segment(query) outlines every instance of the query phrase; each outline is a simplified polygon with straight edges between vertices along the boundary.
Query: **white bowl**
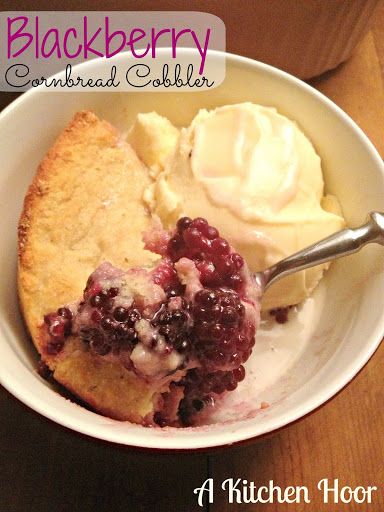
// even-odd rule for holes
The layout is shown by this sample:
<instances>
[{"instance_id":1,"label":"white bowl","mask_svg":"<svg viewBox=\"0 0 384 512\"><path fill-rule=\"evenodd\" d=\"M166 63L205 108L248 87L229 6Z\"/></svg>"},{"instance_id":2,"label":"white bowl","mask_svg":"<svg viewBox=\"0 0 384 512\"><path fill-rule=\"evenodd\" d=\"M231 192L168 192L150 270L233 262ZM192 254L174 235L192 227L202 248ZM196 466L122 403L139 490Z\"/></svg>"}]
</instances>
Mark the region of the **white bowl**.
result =
<instances>
[{"instance_id":1,"label":"white bowl","mask_svg":"<svg viewBox=\"0 0 384 512\"><path fill-rule=\"evenodd\" d=\"M322 159L327 190L339 198L347 221L351 226L361 224L369 211L381 209L384 195L384 173L382 161L367 138L351 119L328 99L304 83L272 67L236 55L227 55L227 78L219 88L205 92L161 93L113 93L105 92L57 93L32 90L24 94L0 114L1 161L0 188L0 227L2 283L0 299L1 337L0 381L9 391L30 407L47 417L69 428L97 438L132 446L160 449L198 449L230 444L257 437L282 427L311 412L328 400L347 384L366 363L379 345L384 331L384 248L371 245L357 254L334 263L312 298L305 303L294 319L283 326L276 325L260 331L246 380L239 392L234 392L229 400L226 413L216 417L217 423L193 429L149 428L112 420L89 411L63 397L35 372L37 355L24 329L18 307L16 289L17 225L25 193L40 160L76 110L90 109L125 130L138 112L155 110L167 116L177 125L186 125L201 107L209 108L228 103L248 101L277 107L280 112L297 121L313 142ZM105 66L107 61L95 60L87 66ZM270 402L270 408L259 409L262 401Z\"/></svg>"}]
</instances>

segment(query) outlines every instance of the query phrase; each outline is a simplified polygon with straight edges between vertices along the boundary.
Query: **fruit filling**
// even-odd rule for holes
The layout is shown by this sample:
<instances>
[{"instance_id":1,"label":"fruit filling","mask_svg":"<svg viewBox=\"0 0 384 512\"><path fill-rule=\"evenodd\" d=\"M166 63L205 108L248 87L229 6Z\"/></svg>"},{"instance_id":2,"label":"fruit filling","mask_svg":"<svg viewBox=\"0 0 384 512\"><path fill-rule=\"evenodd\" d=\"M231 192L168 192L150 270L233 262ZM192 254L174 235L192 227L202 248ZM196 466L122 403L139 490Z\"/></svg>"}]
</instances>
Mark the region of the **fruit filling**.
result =
<instances>
[{"instance_id":1,"label":"fruit filling","mask_svg":"<svg viewBox=\"0 0 384 512\"><path fill-rule=\"evenodd\" d=\"M81 301L67 305L44 317L45 349L47 356L59 357L69 336L78 336L94 356L120 362L126 368L150 384L161 381L167 385L168 391L162 393L154 407L153 423L163 426L168 425L183 426L193 424L195 417L208 405L214 403L218 396L235 389L245 375L244 364L251 354L259 319L259 291L252 280L245 262L205 219L184 217L179 220L173 233L157 228L144 235L145 247L161 256L154 268L134 268L124 271L104 261L89 277Z\"/></svg>"}]
</instances>

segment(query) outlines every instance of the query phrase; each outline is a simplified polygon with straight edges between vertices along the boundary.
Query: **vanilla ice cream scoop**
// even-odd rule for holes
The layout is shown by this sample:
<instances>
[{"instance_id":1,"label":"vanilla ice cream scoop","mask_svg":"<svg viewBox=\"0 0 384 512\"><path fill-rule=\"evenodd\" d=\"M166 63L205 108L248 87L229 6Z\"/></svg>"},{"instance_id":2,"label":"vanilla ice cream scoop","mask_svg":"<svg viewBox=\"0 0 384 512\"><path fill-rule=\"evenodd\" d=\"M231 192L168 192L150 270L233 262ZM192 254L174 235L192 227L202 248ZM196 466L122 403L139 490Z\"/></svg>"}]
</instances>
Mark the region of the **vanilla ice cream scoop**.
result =
<instances>
[{"instance_id":1,"label":"vanilla ice cream scoop","mask_svg":"<svg viewBox=\"0 0 384 512\"><path fill-rule=\"evenodd\" d=\"M290 201L295 200L299 187L299 154L295 137L295 125L272 109L250 104L223 107L211 113L202 111L192 123L193 137L193 147L190 164L193 176L198 183L202 184L209 198L217 205L227 208L236 216L248 222L272 220Z\"/></svg>"},{"instance_id":2,"label":"vanilla ice cream scoop","mask_svg":"<svg viewBox=\"0 0 384 512\"><path fill-rule=\"evenodd\" d=\"M320 159L311 143L295 123L271 108L249 103L221 106L211 111L201 110L193 120L190 126L181 130L174 149L168 156L163 169L145 195L150 210L159 216L165 226L172 226L183 214L192 217L203 216L218 227L223 237L227 238L236 250L245 257L251 270L255 272L263 270L314 242L339 230L345 225L336 197L324 196L324 185ZM320 279L327 265L321 265L287 277L273 285L267 290L262 303L263 309L282 307L299 303L310 294Z\"/></svg>"}]
</instances>

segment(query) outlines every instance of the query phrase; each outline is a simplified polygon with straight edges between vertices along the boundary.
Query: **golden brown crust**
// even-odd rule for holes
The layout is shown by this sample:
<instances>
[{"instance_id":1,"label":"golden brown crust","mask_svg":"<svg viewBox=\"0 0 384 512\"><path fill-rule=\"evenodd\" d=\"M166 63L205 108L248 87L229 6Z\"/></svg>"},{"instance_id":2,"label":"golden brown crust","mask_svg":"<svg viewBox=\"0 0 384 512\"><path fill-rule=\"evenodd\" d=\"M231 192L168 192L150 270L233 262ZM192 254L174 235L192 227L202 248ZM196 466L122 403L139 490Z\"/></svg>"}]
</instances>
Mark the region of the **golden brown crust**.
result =
<instances>
[{"instance_id":1,"label":"golden brown crust","mask_svg":"<svg viewBox=\"0 0 384 512\"><path fill-rule=\"evenodd\" d=\"M140 161L131 147L120 139L118 133L109 123L99 120L95 114L86 111L77 113L44 158L26 196L18 231L19 247L18 287L21 306L29 330L38 351L43 353L43 343L39 327L45 314L80 298L88 276L103 261L109 261L118 267L127 268L137 265L150 264L155 257L143 248L141 239L142 231L149 228L150 219L141 200L143 192L150 180L147 169ZM95 360L91 361L89 352L79 350L78 339L57 356L45 356L46 361L59 381L97 409L113 417L138 421L143 413L147 413L153 398L153 390L142 390L142 383L122 366L100 364ZM77 346L75 353L71 353L70 346ZM119 373L123 378L115 378Z\"/></svg>"},{"instance_id":2,"label":"golden brown crust","mask_svg":"<svg viewBox=\"0 0 384 512\"><path fill-rule=\"evenodd\" d=\"M78 396L85 402L104 415L120 420L128 420L132 422L140 423L146 418L151 418L153 414L154 402L156 403L158 392L163 391L152 387L140 379L133 372L127 371L119 362L111 362L95 356L85 349L84 345L79 339L71 338L66 343L63 354L58 361L54 373L54 378L74 394Z\"/></svg>"}]
</instances>

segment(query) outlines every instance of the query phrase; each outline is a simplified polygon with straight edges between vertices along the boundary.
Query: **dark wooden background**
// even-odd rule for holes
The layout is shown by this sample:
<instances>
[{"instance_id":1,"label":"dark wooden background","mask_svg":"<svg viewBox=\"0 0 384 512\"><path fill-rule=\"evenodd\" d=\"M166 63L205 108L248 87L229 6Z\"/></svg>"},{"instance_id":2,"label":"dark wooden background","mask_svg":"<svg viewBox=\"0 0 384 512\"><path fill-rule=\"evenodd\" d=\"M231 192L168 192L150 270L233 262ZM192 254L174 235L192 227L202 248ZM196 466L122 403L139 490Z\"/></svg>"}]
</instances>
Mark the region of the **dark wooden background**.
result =
<instances>
[{"instance_id":1,"label":"dark wooden background","mask_svg":"<svg viewBox=\"0 0 384 512\"><path fill-rule=\"evenodd\" d=\"M121 511L166 511L191 512L199 509L193 489L200 486L208 476L214 478L216 490L214 504L203 508L211 512L244 511L250 510L322 512L357 511L384 512L384 400L383 385L384 347L383 343L369 363L348 387L323 408L299 422L268 438L249 444L208 453L168 454L143 452L111 445L81 436L49 421L25 407L0 387L0 512ZM384 157L384 6L382 2L375 15L373 27L355 51L351 59L336 70L312 81L313 85L326 94L351 115L365 131ZM229 505L223 492L218 489L222 481L229 477L246 479L258 485L273 480L282 487L289 485L307 485L313 498L311 505ZM338 479L342 485L377 485L381 487L372 505L324 505L316 491L317 482L323 478ZM101 9L162 9L165 2L86 1L17 1L17 8L28 10ZM0 93L0 108L6 106L16 95L9 93ZM1 10L16 9L16 3L12 1L0 1Z\"/></svg>"}]
</instances>

